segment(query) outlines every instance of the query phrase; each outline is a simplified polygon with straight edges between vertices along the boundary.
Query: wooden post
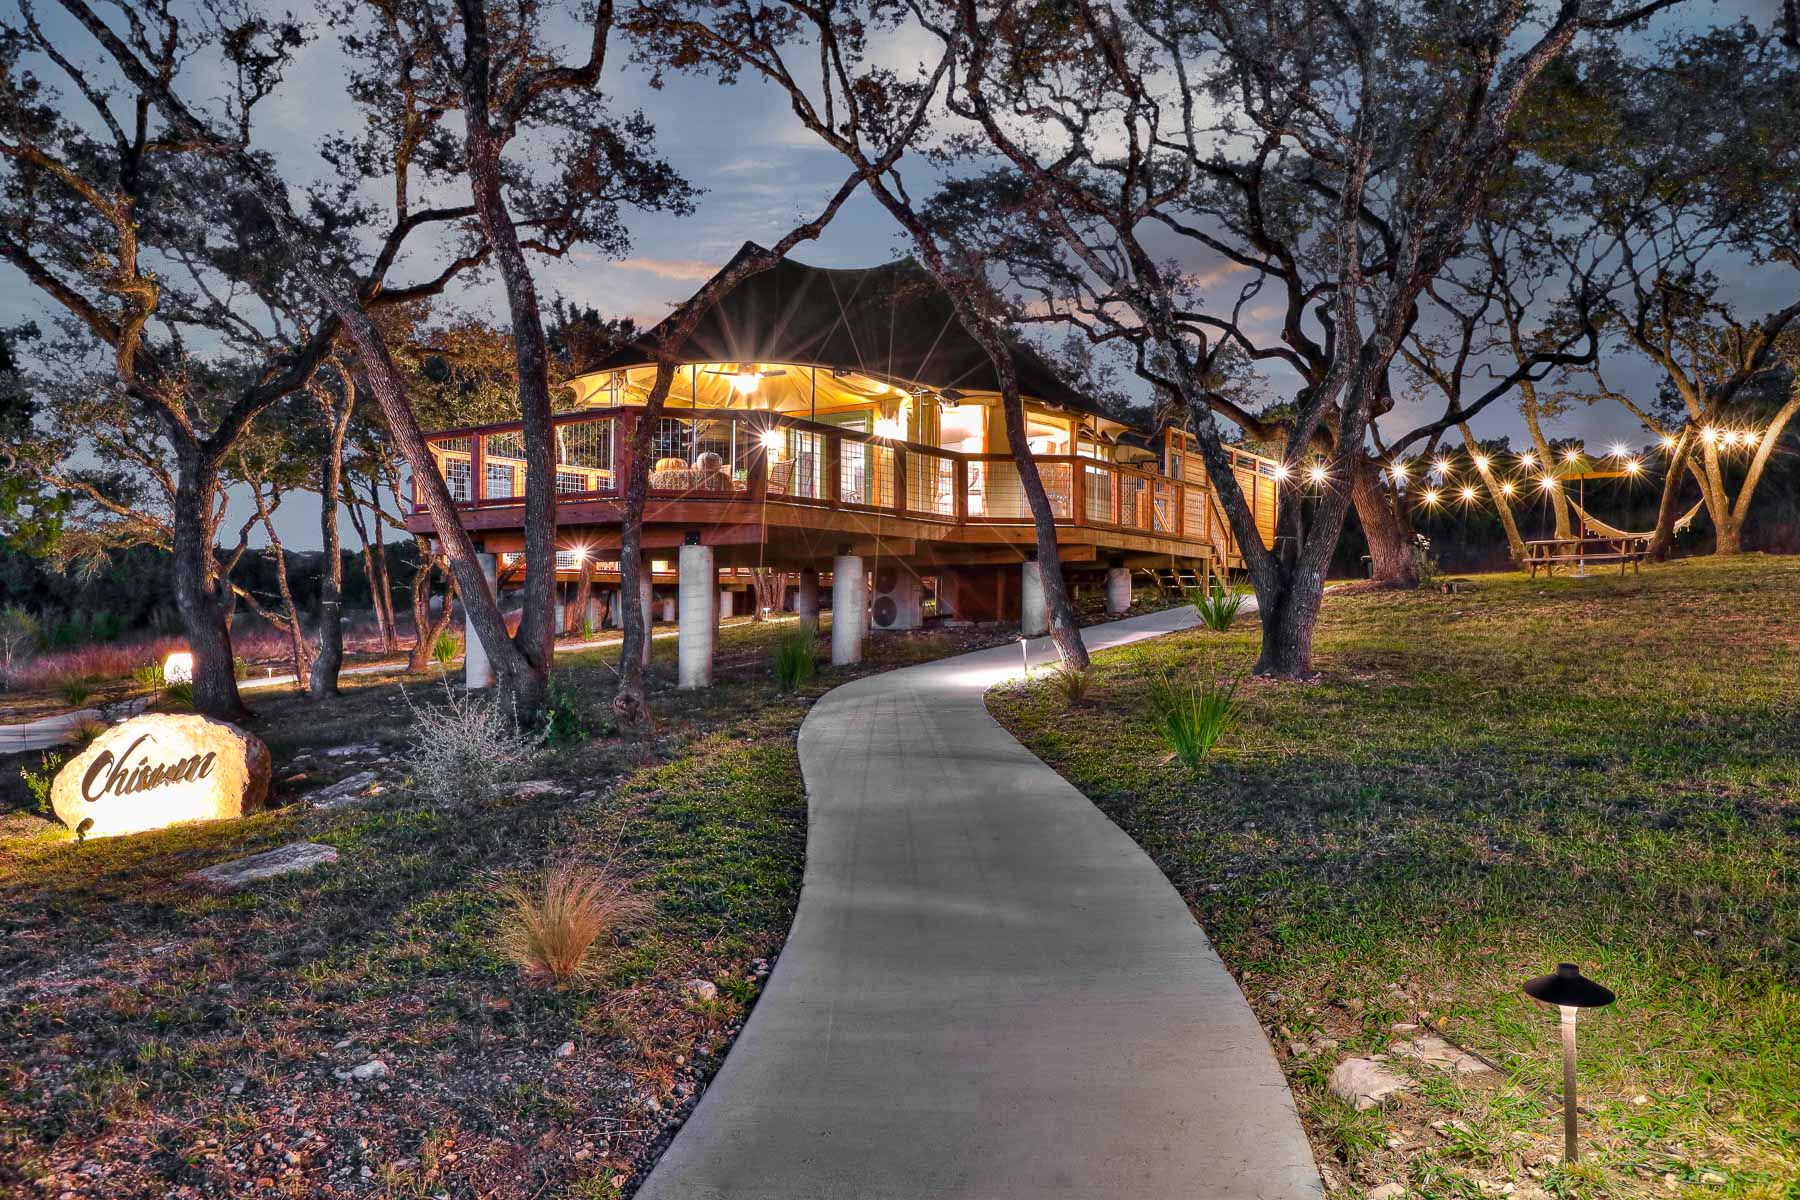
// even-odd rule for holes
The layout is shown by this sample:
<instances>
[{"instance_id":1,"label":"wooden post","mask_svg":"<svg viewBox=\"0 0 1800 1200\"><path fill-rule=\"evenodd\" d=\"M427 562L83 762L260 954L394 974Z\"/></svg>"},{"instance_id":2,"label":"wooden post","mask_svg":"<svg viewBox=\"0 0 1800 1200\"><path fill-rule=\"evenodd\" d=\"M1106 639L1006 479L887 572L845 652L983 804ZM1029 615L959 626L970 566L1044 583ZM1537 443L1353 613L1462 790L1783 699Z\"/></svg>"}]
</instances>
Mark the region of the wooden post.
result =
<instances>
[{"instance_id":1,"label":"wooden post","mask_svg":"<svg viewBox=\"0 0 1800 1200\"><path fill-rule=\"evenodd\" d=\"M486 471L485 454L485 434L478 432L471 436L471 481L470 490L471 504L479 505L486 497L485 475Z\"/></svg>"}]
</instances>

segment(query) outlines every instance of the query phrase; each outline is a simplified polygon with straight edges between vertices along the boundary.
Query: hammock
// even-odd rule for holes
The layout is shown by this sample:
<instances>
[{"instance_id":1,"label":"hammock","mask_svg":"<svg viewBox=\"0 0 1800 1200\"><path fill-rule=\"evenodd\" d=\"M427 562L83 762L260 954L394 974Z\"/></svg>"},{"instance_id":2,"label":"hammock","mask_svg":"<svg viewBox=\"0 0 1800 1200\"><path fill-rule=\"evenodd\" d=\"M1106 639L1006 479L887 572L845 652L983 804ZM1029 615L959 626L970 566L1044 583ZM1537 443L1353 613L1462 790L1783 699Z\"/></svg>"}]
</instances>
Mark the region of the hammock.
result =
<instances>
[{"instance_id":1,"label":"hammock","mask_svg":"<svg viewBox=\"0 0 1800 1200\"><path fill-rule=\"evenodd\" d=\"M1636 538L1649 539L1654 533L1633 533L1619 529L1594 517L1573 500L1568 500L1568 504L1579 514L1585 527L1592 529L1601 536L1625 539ZM1701 500L1675 521L1673 533L1681 533L1690 525L1704 506L1705 500Z\"/></svg>"}]
</instances>

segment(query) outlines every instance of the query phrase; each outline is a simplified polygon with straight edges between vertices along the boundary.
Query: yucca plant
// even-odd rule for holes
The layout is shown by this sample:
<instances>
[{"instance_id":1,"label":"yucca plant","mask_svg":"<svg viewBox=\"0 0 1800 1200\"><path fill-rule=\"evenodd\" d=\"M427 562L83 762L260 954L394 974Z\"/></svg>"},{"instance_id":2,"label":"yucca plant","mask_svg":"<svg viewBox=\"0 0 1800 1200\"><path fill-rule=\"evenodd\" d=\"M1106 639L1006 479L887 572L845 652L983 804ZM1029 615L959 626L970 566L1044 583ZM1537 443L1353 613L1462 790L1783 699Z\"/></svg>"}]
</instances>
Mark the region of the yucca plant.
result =
<instances>
[{"instance_id":1,"label":"yucca plant","mask_svg":"<svg viewBox=\"0 0 1800 1200\"><path fill-rule=\"evenodd\" d=\"M73 708L82 708L96 692L97 680L87 674L65 676L53 682L53 689L58 697Z\"/></svg>"},{"instance_id":2,"label":"yucca plant","mask_svg":"<svg viewBox=\"0 0 1800 1200\"><path fill-rule=\"evenodd\" d=\"M812 621L802 621L795 629L783 631L775 640L771 654L773 671L780 687L787 691L796 690L814 675L816 664L816 645L817 627Z\"/></svg>"},{"instance_id":3,"label":"yucca plant","mask_svg":"<svg viewBox=\"0 0 1800 1200\"><path fill-rule=\"evenodd\" d=\"M1197 768L1238 721L1240 710L1236 698L1242 677L1227 680L1178 681L1160 667L1151 676L1151 705L1157 730L1176 758L1189 769Z\"/></svg>"},{"instance_id":4,"label":"yucca plant","mask_svg":"<svg viewBox=\"0 0 1800 1200\"><path fill-rule=\"evenodd\" d=\"M1210 630L1227 631L1235 621L1245 602L1245 593L1238 587L1227 588L1215 579L1204 593L1196 588L1191 594L1193 604L1204 626Z\"/></svg>"},{"instance_id":5,"label":"yucca plant","mask_svg":"<svg viewBox=\"0 0 1800 1200\"><path fill-rule=\"evenodd\" d=\"M538 886L508 885L498 889L504 908L499 923L499 946L503 954L530 978L562 985L592 977L601 967L594 946L604 937L641 921L652 909L649 901L633 892L630 881L614 873L605 865L566 863L547 870Z\"/></svg>"},{"instance_id":6,"label":"yucca plant","mask_svg":"<svg viewBox=\"0 0 1800 1200\"><path fill-rule=\"evenodd\" d=\"M448 669L455 659L459 651L459 647L455 638L447 632L439 633L432 646L431 654L433 659L441 669Z\"/></svg>"}]
</instances>

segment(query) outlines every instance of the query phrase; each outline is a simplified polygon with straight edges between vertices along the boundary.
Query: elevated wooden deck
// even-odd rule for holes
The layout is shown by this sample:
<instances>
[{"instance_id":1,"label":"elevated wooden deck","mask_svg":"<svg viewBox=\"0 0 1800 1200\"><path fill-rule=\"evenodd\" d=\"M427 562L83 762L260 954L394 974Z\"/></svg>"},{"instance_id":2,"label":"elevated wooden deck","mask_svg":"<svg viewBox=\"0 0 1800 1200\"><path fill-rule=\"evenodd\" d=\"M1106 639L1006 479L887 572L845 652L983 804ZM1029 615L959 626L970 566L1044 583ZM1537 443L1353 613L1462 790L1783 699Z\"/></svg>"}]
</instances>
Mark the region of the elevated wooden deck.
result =
<instances>
[{"instance_id":1,"label":"elevated wooden deck","mask_svg":"<svg viewBox=\"0 0 1800 1200\"><path fill-rule=\"evenodd\" d=\"M650 433L652 465L643 544L652 550L676 547L692 532L715 548L720 566L822 567L843 548L902 560L916 570L1019 562L1034 543L1031 513L1010 454L964 454L773 413L703 408L666 410ZM1037 466L1057 516L1059 549L1069 565L1185 566L1215 574L1242 566L1241 556L1211 485L1190 454L1164 456L1168 474L1084 457L1037 456ZM617 548L623 501L619 493L642 409L623 407L573 413L557 419L558 542L569 556L562 569L572 575L583 553L599 558ZM513 423L439 432L427 439L463 524L490 553L522 549L524 467L521 425ZM1234 471L1255 508L1265 543L1273 543L1277 494L1273 461L1234 449ZM433 526L416 489L408 529L429 535Z\"/></svg>"}]
</instances>

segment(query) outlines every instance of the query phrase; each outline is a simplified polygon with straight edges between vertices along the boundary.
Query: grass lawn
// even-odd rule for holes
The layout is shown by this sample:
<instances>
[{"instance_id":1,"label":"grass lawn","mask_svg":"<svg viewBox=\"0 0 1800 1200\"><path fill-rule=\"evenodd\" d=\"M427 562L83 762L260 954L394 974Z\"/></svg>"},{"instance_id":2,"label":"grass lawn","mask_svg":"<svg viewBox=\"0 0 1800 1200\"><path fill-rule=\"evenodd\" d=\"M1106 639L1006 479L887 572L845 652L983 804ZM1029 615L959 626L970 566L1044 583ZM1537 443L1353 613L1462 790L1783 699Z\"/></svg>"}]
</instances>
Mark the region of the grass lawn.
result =
<instances>
[{"instance_id":1,"label":"grass lawn","mask_svg":"<svg viewBox=\"0 0 1800 1200\"><path fill-rule=\"evenodd\" d=\"M1397 1181L1426 1196L1800 1198L1800 558L1749 556L1735 562L1685 561L1631 576L1530 582L1521 576L1480 577L1472 594L1379 592L1329 597L1318 627L1314 684L1243 683L1241 723L1194 773L1171 761L1148 720L1146 669L1228 678L1251 667L1258 642L1253 616L1226 634L1197 631L1100 656L1090 693L1073 709L1043 680L992 692L993 713L1140 842L1185 896L1268 1029L1331 1185L1359 1190ZM1360 1113L1330 1095L1325 1082L1338 1060L1388 1050L1396 1024L1433 1027L1499 1068L1461 1078L1428 1071L1398 1103ZM1581 1020L1583 1161L1561 1166L1557 1015L1519 994L1520 981L1570 960L1618 992L1618 1004Z\"/></svg>"},{"instance_id":2,"label":"grass lawn","mask_svg":"<svg viewBox=\"0 0 1800 1200\"><path fill-rule=\"evenodd\" d=\"M784 939L799 894L806 812L793 738L813 698L847 677L1008 637L1002 630L874 636L857 671L822 670L800 695L779 694L767 666L769 641L793 621L729 623L721 635L717 688L697 693L673 690L673 638L655 641L651 694L660 732L648 745L609 734L614 650L564 656L558 677L576 693L592 738L543 754L530 773L562 790L470 811L446 811L411 791L404 763L411 719L393 677L346 678L343 698L319 704L291 694L254 694L251 727L272 746L279 809L242 820L78 844L33 811L17 774L36 754L0 760L0 1195L103 1197L294 1196L612 1197L632 1191L716 1067ZM620 936L597 983L561 990L531 985L495 949L496 888L563 858L617 860L655 902L648 924ZM221 898L181 881L194 868L301 839L332 844L337 865ZM362 768L384 774L386 790L368 803L326 810L292 800ZM364 1083L337 1074L379 1057L391 1073ZM443 695L433 676L403 681L416 701ZM368 746L340 759L324 748Z\"/></svg>"}]
</instances>

